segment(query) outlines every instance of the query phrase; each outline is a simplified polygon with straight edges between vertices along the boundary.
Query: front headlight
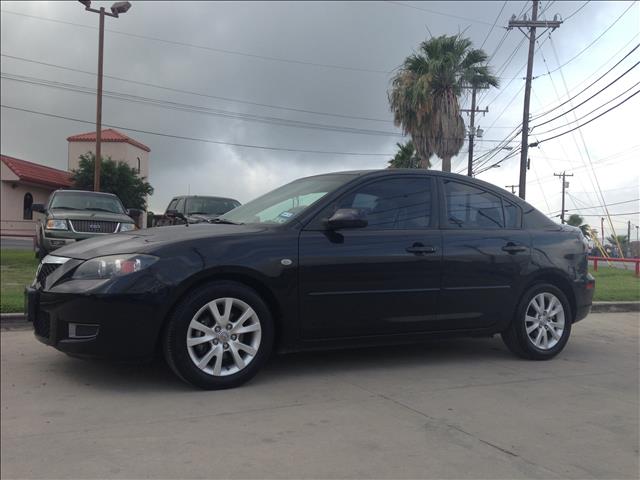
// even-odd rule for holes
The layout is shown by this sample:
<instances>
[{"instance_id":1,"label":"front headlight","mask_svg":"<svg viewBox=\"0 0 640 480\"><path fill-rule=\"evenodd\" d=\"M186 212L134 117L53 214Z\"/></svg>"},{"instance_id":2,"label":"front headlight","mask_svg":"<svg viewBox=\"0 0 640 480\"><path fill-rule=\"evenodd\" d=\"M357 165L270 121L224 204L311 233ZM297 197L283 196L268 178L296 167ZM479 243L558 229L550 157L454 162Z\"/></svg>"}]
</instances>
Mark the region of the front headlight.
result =
<instances>
[{"instance_id":1,"label":"front headlight","mask_svg":"<svg viewBox=\"0 0 640 480\"><path fill-rule=\"evenodd\" d=\"M134 254L127 254L125 255L114 255L94 258L85 262L78 267L73 274L72 279L107 279L122 276L140 271L146 269L158 260L158 257L148 255Z\"/></svg>"},{"instance_id":2,"label":"front headlight","mask_svg":"<svg viewBox=\"0 0 640 480\"><path fill-rule=\"evenodd\" d=\"M120 232L125 232L135 230L137 229L137 226L135 224L131 223L124 223L120 225Z\"/></svg>"},{"instance_id":3,"label":"front headlight","mask_svg":"<svg viewBox=\"0 0 640 480\"><path fill-rule=\"evenodd\" d=\"M48 219L46 225L46 229L51 230L68 230L67 222L66 220L58 219Z\"/></svg>"}]
</instances>

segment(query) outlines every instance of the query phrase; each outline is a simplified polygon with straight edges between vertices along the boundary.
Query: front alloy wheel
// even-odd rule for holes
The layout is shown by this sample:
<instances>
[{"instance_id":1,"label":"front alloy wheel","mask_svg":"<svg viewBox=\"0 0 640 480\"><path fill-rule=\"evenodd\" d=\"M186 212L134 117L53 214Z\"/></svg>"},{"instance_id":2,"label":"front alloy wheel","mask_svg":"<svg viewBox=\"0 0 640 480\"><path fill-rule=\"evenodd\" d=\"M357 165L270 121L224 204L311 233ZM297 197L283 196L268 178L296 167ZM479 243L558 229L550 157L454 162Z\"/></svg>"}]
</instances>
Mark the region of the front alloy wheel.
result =
<instances>
[{"instance_id":1,"label":"front alloy wheel","mask_svg":"<svg viewBox=\"0 0 640 480\"><path fill-rule=\"evenodd\" d=\"M168 363L175 373L186 382L204 389L219 389L235 387L249 380L267 360L272 348L274 330L270 311L260 296L253 290L239 283L224 281L204 285L185 297L178 305L168 321L164 335L164 353Z\"/></svg>"},{"instance_id":2,"label":"front alloy wheel","mask_svg":"<svg viewBox=\"0 0 640 480\"><path fill-rule=\"evenodd\" d=\"M190 322L186 339L186 345L192 362L200 369L209 375L218 376L225 376L234 374L239 372L252 362L260 346L262 328L257 314L247 303L239 299L226 297L213 300L199 309Z\"/></svg>"}]
</instances>

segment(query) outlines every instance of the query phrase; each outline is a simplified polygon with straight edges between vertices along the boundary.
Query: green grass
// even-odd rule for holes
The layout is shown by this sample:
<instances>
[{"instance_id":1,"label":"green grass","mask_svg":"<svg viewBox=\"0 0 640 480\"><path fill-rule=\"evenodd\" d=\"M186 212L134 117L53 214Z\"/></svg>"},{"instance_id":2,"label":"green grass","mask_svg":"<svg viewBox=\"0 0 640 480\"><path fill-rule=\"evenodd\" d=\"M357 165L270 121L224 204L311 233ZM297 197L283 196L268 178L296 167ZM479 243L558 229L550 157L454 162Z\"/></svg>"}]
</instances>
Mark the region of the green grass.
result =
<instances>
[{"instance_id":1,"label":"green grass","mask_svg":"<svg viewBox=\"0 0 640 480\"><path fill-rule=\"evenodd\" d=\"M635 276L635 265L628 264L627 270L603 266L606 262L599 262L597 273L590 268L591 273L596 278L596 283L594 301L640 301L640 278Z\"/></svg>"},{"instance_id":2,"label":"green grass","mask_svg":"<svg viewBox=\"0 0 640 480\"><path fill-rule=\"evenodd\" d=\"M0 313L7 313L22 312L24 308L23 295L24 287L32 282L38 263L32 251L26 250L7 250L0 250ZM594 301L640 301L640 278L635 276L633 266L629 265L628 270L613 268L602 266L602 261L597 272L590 270L596 279L596 285Z\"/></svg>"},{"instance_id":3,"label":"green grass","mask_svg":"<svg viewBox=\"0 0 640 480\"><path fill-rule=\"evenodd\" d=\"M4 249L0 251L0 313L9 313L22 312L24 308L23 294L25 286L31 283L34 277L38 262L34 255L33 251L27 250L14 250Z\"/></svg>"}]
</instances>

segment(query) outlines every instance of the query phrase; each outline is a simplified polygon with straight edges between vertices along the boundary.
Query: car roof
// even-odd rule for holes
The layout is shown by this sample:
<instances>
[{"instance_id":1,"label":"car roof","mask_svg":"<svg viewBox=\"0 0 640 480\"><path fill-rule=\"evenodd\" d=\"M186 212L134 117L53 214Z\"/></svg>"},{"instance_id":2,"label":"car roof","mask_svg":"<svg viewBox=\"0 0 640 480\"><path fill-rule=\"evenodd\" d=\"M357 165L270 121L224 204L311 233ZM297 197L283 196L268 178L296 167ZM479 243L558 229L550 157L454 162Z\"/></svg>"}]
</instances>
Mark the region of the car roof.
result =
<instances>
[{"instance_id":1,"label":"car roof","mask_svg":"<svg viewBox=\"0 0 640 480\"><path fill-rule=\"evenodd\" d=\"M54 194L59 193L78 193L87 194L98 195L109 196L118 198L116 194L104 192L99 192L84 190L59 189L53 192Z\"/></svg>"},{"instance_id":2,"label":"car roof","mask_svg":"<svg viewBox=\"0 0 640 480\"><path fill-rule=\"evenodd\" d=\"M179 195L181 196L176 196L172 197L172 201L177 199L186 198L207 198L223 200L229 200L233 201L238 202L238 200L228 197L213 196L201 195Z\"/></svg>"}]
</instances>

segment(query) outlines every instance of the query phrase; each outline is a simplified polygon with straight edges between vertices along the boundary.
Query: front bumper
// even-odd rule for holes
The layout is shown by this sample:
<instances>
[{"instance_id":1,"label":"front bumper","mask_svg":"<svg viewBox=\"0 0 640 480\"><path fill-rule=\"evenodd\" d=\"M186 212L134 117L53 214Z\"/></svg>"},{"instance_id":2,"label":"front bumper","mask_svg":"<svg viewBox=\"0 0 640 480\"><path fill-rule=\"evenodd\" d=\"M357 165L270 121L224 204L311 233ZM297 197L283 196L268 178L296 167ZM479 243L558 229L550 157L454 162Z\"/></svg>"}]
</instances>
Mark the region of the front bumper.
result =
<instances>
[{"instance_id":1,"label":"front bumper","mask_svg":"<svg viewBox=\"0 0 640 480\"><path fill-rule=\"evenodd\" d=\"M165 313L162 297L166 299L166 293L160 296L151 293L128 294L96 295L77 293L54 293L28 287L25 292L25 310L28 320L33 323L34 333L38 340L63 352L81 356L121 359L144 359L152 357L155 352Z\"/></svg>"}]
</instances>

